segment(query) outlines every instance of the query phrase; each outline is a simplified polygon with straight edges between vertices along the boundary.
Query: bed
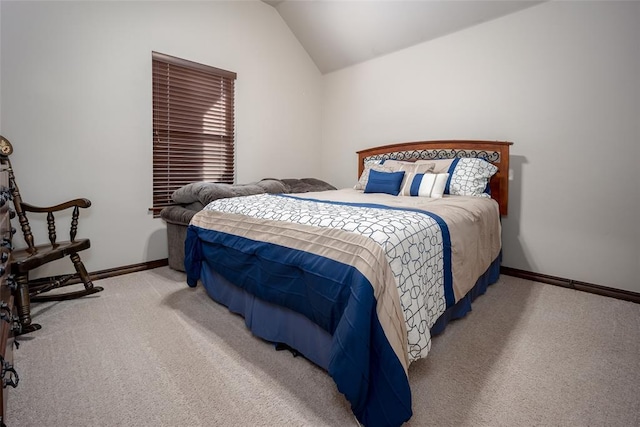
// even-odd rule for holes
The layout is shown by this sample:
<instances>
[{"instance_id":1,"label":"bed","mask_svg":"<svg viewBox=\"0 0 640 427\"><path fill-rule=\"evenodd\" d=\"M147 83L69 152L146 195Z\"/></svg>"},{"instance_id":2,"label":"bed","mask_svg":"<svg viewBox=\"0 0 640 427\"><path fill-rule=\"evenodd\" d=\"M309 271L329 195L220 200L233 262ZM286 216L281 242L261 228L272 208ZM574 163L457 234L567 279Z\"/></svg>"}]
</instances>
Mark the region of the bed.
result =
<instances>
[{"instance_id":1,"label":"bed","mask_svg":"<svg viewBox=\"0 0 640 427\"><path fill-rule=\"evenodd\" d=\"M354 187L299 195L269 194L215 200L191 219L185 243L185 267L189 287L201 282L210 297L243 316L249 329L257 336L292 348L326 370L349 402L356 419L365 426L398 426L412 417L408 364L427 355L431 346L431 336L443 331L448 321L464 316L471 308L471 301L499 278L501 254L500 217L508 212L509 141L416 141L358 151L358 181Z\"/></svg>"}]
</instances>

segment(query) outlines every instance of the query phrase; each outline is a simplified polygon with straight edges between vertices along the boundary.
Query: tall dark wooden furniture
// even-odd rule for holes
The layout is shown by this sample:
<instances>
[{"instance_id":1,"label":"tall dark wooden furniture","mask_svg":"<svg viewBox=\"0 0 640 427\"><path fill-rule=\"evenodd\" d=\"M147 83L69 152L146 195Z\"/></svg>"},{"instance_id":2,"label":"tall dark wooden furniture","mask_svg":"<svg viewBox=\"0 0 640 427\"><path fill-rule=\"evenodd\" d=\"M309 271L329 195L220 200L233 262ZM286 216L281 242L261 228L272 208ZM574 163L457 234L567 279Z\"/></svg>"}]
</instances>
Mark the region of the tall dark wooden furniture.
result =
<instances>
[{"instance_id":1,"label":"tall dark wooden furniture","mask_svg":"<svg viewBox=\"0 0 640 427\"><path fill-rule=\"evenodd\" d=\"M0 391L0 426L5 426L4 421L6 417L7 396L11 387L17 387L19 380L18 374L13 364L13 356L14 336L19 334L20 326L17 315L15 313L14 300L6 280L7 273L0 284L0 307L2 319L0 321L0 380L1 384Z\"/></svg>"},{"instance_id":2,"label":"tall dark wooden furniture","mask_svg":"<svg viewBox=\"0 0 640 427\"><path fill-rule=\"evenodd\" d=\"M0 426L5 426L7 397L10 388L18 385L19 379L18 374L13 365L13 351L14 335L20 332L20 326L14 304L14 298L12 294L10 278L11 248L3 245L0 249L0 379L1 383L0 392ZM12 231L10 217L14 212L10 210L11 193L9 186L8 171L0 169L0 238L11 243Z\"/></svg>"},{"instance_id":3,"label":"tall dark wooden furniture","mask_svg":"<svg viewBox=\"0 0 640 427\"><path fill-rule=\"evenodd\" d=\"M40 329L40 325L32 324L30 305L31 301L67 300L99 292L104 288L94 286L77 252L90 248L90 239L76 239L80 208L88 208L91 204L90 200L82 198L76 199L50 207L39 207L23 202L9 158L13 151L13 147L8 140L0 135L0 163L7 171L13 203L22 233L27 246L21 249L14 249L11 254L11 273L15 282L13 294L23 334ZM77 272L71 274L41 278L30 280L28 275L37 268L66 256L70 258ZM27 212L31 213L46 214L49 243L36 244L27 216ZM54 213L72 208L69 241L57 241L56 227ZM57 291L43 296L43 293L80 282L84 284L84 289L63 293ZM3 241L1 245L11 247L11 242Z\"/></svg>"}]
</instances>

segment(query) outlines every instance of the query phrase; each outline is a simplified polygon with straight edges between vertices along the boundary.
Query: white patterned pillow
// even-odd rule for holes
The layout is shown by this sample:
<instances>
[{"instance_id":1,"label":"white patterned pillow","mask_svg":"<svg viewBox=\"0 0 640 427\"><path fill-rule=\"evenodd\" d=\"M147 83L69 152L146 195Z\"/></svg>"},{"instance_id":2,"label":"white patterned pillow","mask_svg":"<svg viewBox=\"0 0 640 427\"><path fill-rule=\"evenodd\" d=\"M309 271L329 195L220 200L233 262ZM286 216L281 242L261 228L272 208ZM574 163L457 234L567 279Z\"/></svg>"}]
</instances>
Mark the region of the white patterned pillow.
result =
<instances>
[{"instance_id":1,"label":"white patterned pillow","mask_svg":"<svg viewBox=\"0 0 640 427\"><path fill-rule=\"evenodd\" d=\"M497 172L498 168L494 165L482 159L474 158L459 158L452 161L448 171L450 176L445 189L445 194L472 196L489 197L489 182L492 176Z\"/></svg>"}]
</instances>

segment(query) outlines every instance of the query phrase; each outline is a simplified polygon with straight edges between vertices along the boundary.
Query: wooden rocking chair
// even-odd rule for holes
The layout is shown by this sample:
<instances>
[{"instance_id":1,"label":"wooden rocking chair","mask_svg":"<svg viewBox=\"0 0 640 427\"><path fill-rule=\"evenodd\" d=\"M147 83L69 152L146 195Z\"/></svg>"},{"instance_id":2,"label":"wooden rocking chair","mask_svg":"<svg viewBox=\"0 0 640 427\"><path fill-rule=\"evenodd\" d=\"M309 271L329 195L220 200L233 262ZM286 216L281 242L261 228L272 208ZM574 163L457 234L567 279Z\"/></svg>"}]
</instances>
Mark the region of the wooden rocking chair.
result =
<instances>
[{"instance_id":1,"label":"wooden rocking chair","mask_svg":"<svg viewBox=\"0 0 640 427\"><path fill-rule=\"evenodd\" d=\"M32 323L30 305L30 301L47 301L72 299L100 292L104 288L94 286L87 271L77 252L90 248L90 239L76 239L80 208L87 208L92 204L88 199L80 198L50 207L39 207L23 202L14 174L9 157L13 151L13 147L8 140L0 135L0 165L8 171L10 189L15 211L12 216L17 215L24 239L27 244L26 248L12 250L10 258L12 281L11 286L17 308L22 334L40 329L40 325ZM61 259L68 255L75 267L76 273L29 280L29 273L33 270L55 260ZM49 243L36 245L26 213L46 213L48 230ZM70 241L57 241L54 213L73 208L71 219ZM42 293L80 282L84 284L84 289L63 293L58 292L46 295ZM5 238L0 245L11 248L12 242Z\"/></svg>"}]
</instances>

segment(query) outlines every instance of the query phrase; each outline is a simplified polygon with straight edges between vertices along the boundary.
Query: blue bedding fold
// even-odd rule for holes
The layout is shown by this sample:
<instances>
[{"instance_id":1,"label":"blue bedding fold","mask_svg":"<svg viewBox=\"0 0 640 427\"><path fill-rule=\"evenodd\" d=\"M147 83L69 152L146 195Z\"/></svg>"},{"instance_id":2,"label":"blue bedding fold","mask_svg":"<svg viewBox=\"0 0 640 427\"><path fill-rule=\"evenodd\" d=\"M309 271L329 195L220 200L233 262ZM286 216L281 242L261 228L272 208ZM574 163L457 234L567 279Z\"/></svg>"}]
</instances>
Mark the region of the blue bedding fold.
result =
<instances>
[{"instance_id":1,"label":"blue bedding fold","mask_svg":"<svg viewBox=\"0 0 640 427\"><path fill-rule=\"evenodd\" d=\"M261 299L299 312L334 336L328 370L338 388L348 399L358 420L366 426L391 426L400 425L411 417L411 395L407 377L403 367L388 342L377 316L375 299L372 286L360 272L351 266L301 251L205 229L190 225L187 231L185 263L189 286L195 286L200 277L203 260L224 278Z\"/></svg>"},{"instance_id":2,"label":"blue bedding fold","mask_svg":"<svg viewBox=\"0 0 640 427\"><path fill-rule=\"evenodd\" d=\"M259 299L234 285L225 279L205 264L202 270L202 283L210 297L214 300L226 306L231 311L244 316L246 325L254 335L275 343L284 343L298 351L315 364L328 371L330 352L332 336L305 317L296 312ZM450 321L464 317L472 308L472 302L479 296L485 293L488 287L498 281L500 273L501 255L499 255L487 270L477 281L474 287L456 304L448 309L439 317L430 330L431 337L442 333Z\"/></svg>"}]
</instances>

